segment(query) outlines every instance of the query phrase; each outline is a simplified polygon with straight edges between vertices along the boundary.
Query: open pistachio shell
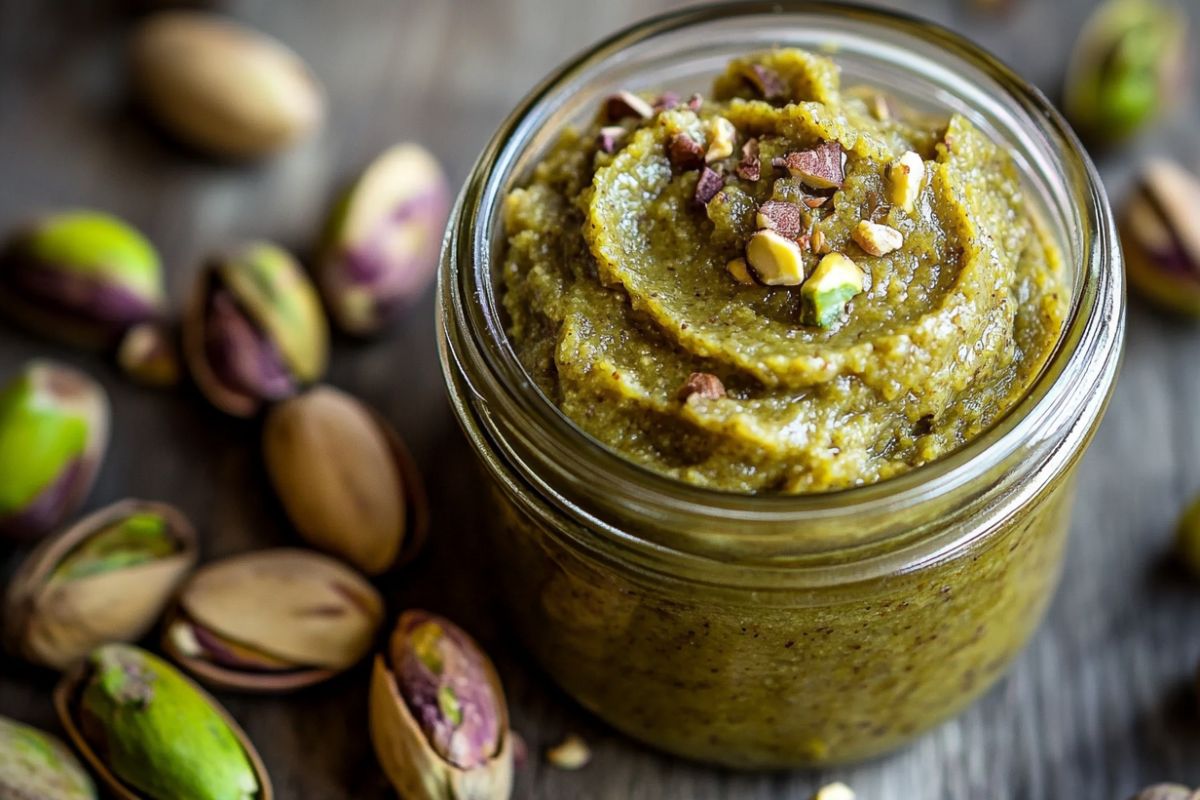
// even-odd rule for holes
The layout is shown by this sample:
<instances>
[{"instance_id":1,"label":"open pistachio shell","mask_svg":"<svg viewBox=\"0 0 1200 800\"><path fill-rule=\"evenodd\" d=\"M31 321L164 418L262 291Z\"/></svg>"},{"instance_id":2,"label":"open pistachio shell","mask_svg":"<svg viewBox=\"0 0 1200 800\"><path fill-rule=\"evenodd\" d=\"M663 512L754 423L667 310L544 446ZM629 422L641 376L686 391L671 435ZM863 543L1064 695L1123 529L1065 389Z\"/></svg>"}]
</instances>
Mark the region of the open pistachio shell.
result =
<instances>
[{"instance_id":1,"label":"open pistachio shell","mask_svg":"<svg viewBox=\"0 0 1200 800\"><path fill-rule=\"evenodd\" d=\"M54 692L54 706L65 731L97 776L117 800L173 800L182 796L192 800L273 800L274 792L265 766L245 732L219 703L163 660L130 645L111 644L98 649L61 679Z\"/></svg>"},{"instance_id":2,"label":"open pistachio shell","mask_svg":"<svg viewBox=\"0 0 1200 800\"><path fill-rule=\"evenodd\" d=\"M0 798L7 800L95 800L96 792L91 778L66 745L50 734L0 716Z\"/></svg>"},{"instance_id":3,"label":"open pistachio shell","mask_svg":"<svg viewBox=\"0 0 1200 800\"><path fill-rule=\"evenodd\" d=\"M102 643L134 641L144 635L159 617L181 581L197 561L195 532L185 517L170 505L127 499L101 509L38 545L11 580L5 600L5 640L10 650L31 661L57 669L69 667Z\"/></svg>"},{"instance_id":4,"label":"open pistachio shell","mask_svg":"<svg viewBox=\"0 0 1200 800\"><path fill-rule=\"evenodd\" d=\"M202 567L180 591L178 603L164 634L164 650L205 683L219 687L258 692L285 692L323 681L360 661L369 652L383 617L383 602L374 588L356 572L328 556L300 549L280 548L234 556Z\"/></svg>"},{"instance_id":5,"label":"open pistachio shell","mask_svg":"<svg viewBox=\"0 0 1200 800\"><path fill-rule=\"evenodd\" d=\"M33 538L52 530L77 509L87 496L108 444L109 404L103 388L81 371L58 363L41 360L29 362L18 375L0 389L0 537Z\"/></svg>"},{"instance_id":6,"label":"open pistachio shell","mask_svg":"<svg viewBox=\"0 0 1200 800\"><path fill-rule=\"evenodd\" d=\"M387 653L376 656L370 690L370 725L372 741L382 767L401 797L411 800L507 800L512 790L513 742L503 688L491 662L468 635L448 621L426 612L413 610L401 615Z\"/></svg>"},{"instance_id":7,"label":"open pistachio shell","mask_svg":"<svg viewBox=\"0 0 1200 800\"><path fill-rule=\"evenodd\" d=\"M418 549L427 531L428 505L420 477L402 440L384 419L352 396L330 386L320 386L274 407L267 416L263 437L264 458L271 480L295 527L310 544L341 557L369 575L381 574L401 559L406 560Z\"/></svg>"},{"instance_id":8,"label":"open pistachio shell","mask_svg":"<svg viewBox=\"0 0 1200 800\"><path fill-rule=\"evenodd\" d=\"M305 385L318 380L325 370L328 352L328 327L315 289L291 254L267 242L251 242L210 260L201 271L183 323L183 345L185 360L198 387L215 406L232 415L246 417L255 414L264 404L288 398Z\"/></svg>"},{"instance_id":9,"label":"open pistachio shell","mask_svg":"<svg viewBox=\"0 0 1200 800\"><path fill-rule=\"evenodd\" d=\"M1126 272L1132 287L1143 296L1165 309L1193 317L1200 317L1200 226L1194 217L1200 205L1200 179L1174 162L1158 159L1147 165L1135 190L1127 201L1118 221L1125 255Z\"/></svg>"}]
</instances>

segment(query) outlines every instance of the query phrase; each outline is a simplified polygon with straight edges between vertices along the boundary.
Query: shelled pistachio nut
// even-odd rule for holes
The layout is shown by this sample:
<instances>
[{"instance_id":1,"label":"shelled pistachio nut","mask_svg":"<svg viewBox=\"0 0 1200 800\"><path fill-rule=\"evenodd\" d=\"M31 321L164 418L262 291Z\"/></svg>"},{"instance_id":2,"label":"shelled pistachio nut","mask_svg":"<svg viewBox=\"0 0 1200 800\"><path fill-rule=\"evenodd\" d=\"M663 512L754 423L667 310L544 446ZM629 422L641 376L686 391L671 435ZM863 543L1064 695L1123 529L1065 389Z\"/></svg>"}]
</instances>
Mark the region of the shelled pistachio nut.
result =
<instances>
[{"instance_id":1,"label":"shelled pistachio nut","mask_svg":"<svg viewBox=\"0 0 1200 800\"><path fill-rule=\"evenodd\" d=\"M0 798L39 800L96 800L96 790L90 777L68 748L54 736L29 726L0 717Z\"/></svg>"},{"instance_id":2,"label":"shelled pistachio nut","mask_svg":"<svg viewBox=\"0 0 1200 800\"><path fill-rule=\"evenodd\" d=\"M1097 10L1083 28L1070 60L1064 90L1064 105L1069 119L1086 139L1099 144L1113 143L1127 138L1165 111L1182 104L1186 96L1183 80L1188 33L1187 18L1171 0L1110 0Z\"/></svg>"},{"instance_id":3,"label":"shelled pistachio nut","mask_svg":"<svg viewBox=\"0 0 1200 800\"><path fill-rule=\"evenodd\" d=\"M1200 205L1200 178L1169 161L1155 160L1147 166L1136 189L1127 202L1119 220L1119 227L1124 248L1127 275L1131 285L1148 299L1168 310L1200 318L1200 226L1196 220L1196 212Z\"/></svg>"},{"instance_id":4,"label":"shelled pistachio nut","mask_svg":"<svg viewBox=\"0 0 1200 800\"><path fill-rule=\"evenodd\" d=\"M189 671L211 686L258 692L283 692L320 682L354 665L369 652L383 617L383 601L373 587L357 573L333 559L311 551L284 548L260 551L232 557L202 567L180 591L178 605L165 628L164 649Z\"/></svg>"},{"instance_id":5,"label":"shelled pistachio nut","mask_svg":"<svg viewBox=\"0 0 1200 800\"><path fill-rule=\"evenodd\" d=\"M245 417L255 414L264 403L281 400L320 378L327 366L328 328L314 287L291 254L267 242L251 242L211 259L200 272L183 325L184 358L198 387L215 406L232 415Z\"/></svg>"},{"instance_id":6,"label":"shelled pistachio nut","mask_svg":"<svg viewBox=\"0 0 1200 800\"><path fill-rule=\"evenodd\" d=\"M144 21L133 37L131 56L132 77L143 102L165 127L189 144L217 155L235 158L261 157L282 150L316 129L324 116L324 102L319 84L299 57L281 42L216 14L194 11L176 11L157 14Z\"/></svg>"},{"instance_id":7,"label":"shelled pistachio nut","mask_svg":"<svg viewBox=\"0 0 1200 800\"><path fill-rule=\"evenodd\" d=\"M506 800L512 792L513 746L503 688L491 662L468 635L449 621L424 611L410 610L401 615L386 653L376 656L370 691L370 725L373 744L382 767L400 795L411 800Z\"/></svg>"},{"instance_id":8,"label":"shelled pistachio nut","mask_svg":"<svg viewBox=\"0 0 1200 800\"><path fill-rule=\"evenodd\" d=\"M428 529L428 504L421 478L403 441L383 418L353 397L330 386L319 386L272 408L266 419L263 436L264 459L273 484L296 529L310 544L344 559L369 575L381 574L398 561L416 554Z\"/></svg>"},{"instance_id":9,"label":"shelled pistachio nut","mask_svg":"<svg viewBox=\"0 0 1200 800\"><path fill-rule=\"evenodd\" d=\"M102 782L119 800L272 800L271 781L251 742L226 710L164 660L130 644L108 644L97 649L60 681L53 697L62 726Z\"/></svg>"},{"instance_id":10,"label":"shelled pistachio nut","mask_svg":"<svg viewBox=\"0 0 1200 800\"><path fill-rule=\"evenodd\" d=\"M197 551L194 529L179 511L164 504L126 499L98 511L43 542L28 557L11 580L5 600L4 635L9 650L35 663L58 669L70 667L102 643L139 640L157 620L181 581L196 563Z\"/></svg>"},{"instance_id":11,"label":"shelled pistachio nut","mask_svg":"<svg viewBox=\"0 0 1200 800\"><path fill-rule=\"evenodd\" d=\"M109 404L103 388L84 373L67 366L47 361L30 361L0 392L0 537L33 538L51 531L79 507L85 498L102 461L107 445L109 422Z\"/></svg>"},{"instance_id":12,"label":"shelled pistachio nut","mask_svg":"<svg viewBox=\"0 0 1200 800\"><path fill-rule=\"evenodd\" d=\"M94 211L68 211L48 215L15 231L0 251L0 311L38 333L73 344L94 347L112 346L128 327L160 316L165 302L161 264L156 250L138 231L114 216Z\"/></svg>"},{"instance_id":13,"label":"shelled pistachio nut","mask_svg":"<svg viewBox=\"0 0 1200 800\"><path fill-rule=\"evenodd\" d=\"M173 386L179 382L181 369L180 356L174 333L163 324L150 322L136 325L130 328L122 338L117 353L117 360L120 367L131 379L146 386L163 387Z\"/></svg>"},{"instance_id":14,"label":"shelled pistachio nut","mask_svg":"<svg viewBox=\"0 0 1200 800\"><path fill-rule=\"evenodd\" d=\"M420 295L435 274L439 250L449 211L450 191L447 179L434 156L417 144L400 144L389 149L372 162L338 204L327 223L316 271L317 281L335 323L347 333L363 336L378 332L397 312Z\"/></svg>"}]
</instances>

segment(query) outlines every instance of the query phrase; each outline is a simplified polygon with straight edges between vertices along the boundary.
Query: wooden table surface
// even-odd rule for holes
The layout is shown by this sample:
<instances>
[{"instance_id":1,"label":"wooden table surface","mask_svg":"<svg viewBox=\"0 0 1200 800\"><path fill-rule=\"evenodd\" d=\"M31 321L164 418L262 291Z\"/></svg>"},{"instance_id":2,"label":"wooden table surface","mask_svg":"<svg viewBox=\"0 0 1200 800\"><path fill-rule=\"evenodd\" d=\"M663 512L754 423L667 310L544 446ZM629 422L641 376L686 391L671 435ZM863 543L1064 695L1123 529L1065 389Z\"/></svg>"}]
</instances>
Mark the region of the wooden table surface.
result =
<instances>
[{"instance_id":1,"label":"wooden table surface","mask_svg":"<svg viewBox=\"0 0 1200 800\"><path fill-rule=\"evenodd\" d=\"M514 721L535 754L568 732L580 732L595 749L592 764L580 772L556 771L535 755L518 774L516 798L642 800L805 798L828 779L846 780L864 800L1121 800L1146 782L1169 778L1200 785L1200 720L1191 684L1200 649L1200 586L1180 577L1164 558L1178 507L1200 486L1200 329L1163 319L1134 301L1124 371L1109 413L1084 464L1066 574L1045 626L1005 680L971 709L898 754L856 768L793 774L736 774L664 757L626 740L580 710L530 663L493 613L494 602L478 560L478 478L446 403L435 352L432 298L428 297L388 337L369 344L336 341L330 379L377 406L410 441L430 482L435 516L434 538L423 559L383 586L395 608L419 604L448 614L479 635L496 658L507 685ZM274 162L248 168L213 163L166 141L130 106L121 62L132 2L0 0L0 228L44 207L95 206L123 215L144 229L165 254L171 299L181 302L202 253L243 237L268 237L306 254L335 188L378 151L397 140L421 140L440 156L457 184L501 119L528 87L561 61L600 36L674 2L639 0L250 0L233 3L232 13L296 47L329 89L331 117L322 134ZM55 346L0 323L0 376L37 354L81 365L105 384L114 400L114 442L88 507L130 495L178 504L198 524L206 558L295 540L260 468L257 426L222 417L190 389L167 393L133 387L102 358ZM221 695L261 749L282 800L368 799L391 796L367 741L365 667L321 687L284 699ZM981 13L965 0L912 0L894 3L968 33L1055 96L1070 43L1093 0L1014 0L1008 13ZM1122 197L1130 168L1142 152L1165 151L1200 168L1200 113L1194 103L1135 147L1102 163L1113 200ZM49 694L54 675L0 659L0 713L55 729ZM0 579L10 573L20 554L0 552ZM1200 25L1198 0L1186 0Z\"/></svg>"}]
</instances>

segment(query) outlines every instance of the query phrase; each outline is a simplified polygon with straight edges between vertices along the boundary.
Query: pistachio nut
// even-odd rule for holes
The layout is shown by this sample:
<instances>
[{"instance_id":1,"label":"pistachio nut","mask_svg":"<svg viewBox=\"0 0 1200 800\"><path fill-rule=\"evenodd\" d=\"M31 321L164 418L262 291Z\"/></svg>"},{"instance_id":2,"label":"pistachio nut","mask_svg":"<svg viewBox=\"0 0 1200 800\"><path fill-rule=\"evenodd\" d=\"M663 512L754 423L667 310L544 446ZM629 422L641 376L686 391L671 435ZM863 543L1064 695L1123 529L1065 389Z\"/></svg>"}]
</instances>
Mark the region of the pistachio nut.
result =
<instances>
[{"instance_id":1,"label":"pistachio nut","mask_svg":"<svg viewBox=\"0 0 1200 800\"><path fill-rule=\"evenodd\" d=\"M1200 790L1193 790L1183 785L1171 783L1162 783L1149 786L1143 789L1130 800L1200 800Z\"/></svg>"},{"instance_id":2,"label":"pistachio nut","mask_svg":"<svg viewBox=\"0 0 1200 800\"><path fill-rule=\"evenodd\" d=\"M122 370L135 381L148 386L167 387L176 385L179 381L181 369L179 352L173 333L160 323L147 322L132 326L123 337L117 351L117 361Z\"/></svg>"},{"instance_id":3,"label":"pistachio nut","mask_svg":"<svg viewBox=\"0 0 1200 800\"><path fill-rule=\"evenodd\" d=\"M281 400L321 377L327 365L328 329L315 289L296 261L287 252L268 242L251 242L214 258L201 270L183 325L183 346L186 362L197 385L214 405L233 416L253 416L265 402Z\"/></svg>"},{"instance_id":4,"label":"pistachio nut","mask_svg":"<svg viewBox=\"0 0 1200 800\"><path fill-rule=\"evenodd\" d=\"M116 217L93 211L69 211L49 215L13 232L0 253L0 308L13 319L42 334L74 344L95 347L112 346L127 327L158 317L164 304L163 278L159 258L153 246L136 230Z\"/></svg>"},{"instance_id":5,"label":"pistachio nut","mask_svg":"<svg viewBox=\"0 0 1200 800\"><path fill-rule=\"evenodd\" d=\"M159 617L177 587L196 561L197 551L194 530L181 513L168 505L127 499L97 511L40 544L21 565L9 585L5 601L5 639L10 651L34 662L60 670L73 665L102 643L134 640L144 635Z\"/></svg>"},{"instance_id":6,"label":"pistachio nut","mask_svg":"<svg viewBox=\"0 0 1200 800\"><path fill-rule=\"evenodd\" d=\"M324 102L319 84L299 57L282 43L220 15L199 11L167 11L149 17L135 33L131 47L132 78L143 103L165 127L186 143L219 156L238 158L260 157L280 151L316 129L324 114Z\"/></svg>"},{"instance_id":7,"label":"pistachio nut","mask_svg":"<svg viewBox=\"0 0 1200 800\"><path fill-rule=\"evenodd\" d=\"M512 786L513 749L503 688L491 662L467 634L447 620L424 611L410 610L401 615L386 653L376 656L370 691L370 723L372 740L382 767L400 795L411 800L507 800Z\"/></svg>"},{"instance_id":8,"label":"pistachio nut","mask_svg":"<svg viewBox=\"0 0 1200 800\"><path fill-rule=\"evenodd\" d=\"M1126 271L1131 285L1148 299L1168 310L1200 318L1200 227L1195 220L1196 209L1200 207L1200 178L1169 161L1155 160L1147 166L1136 189L1127 202L1118 222L1125 254Z\"/></svg>"},{"instance_id":9,"label":"pistachio nut","mask_svg":"<svg viewBox=\"0 0 1200 800\"><path fill-rule=\"evenodd\" d=\"M56 737L32 727L0 717L0 798L38 800L94 800L97 796L92 780L68 748Z\"/></svg>"},{"instance_id":10,"label":"pistachio nut","mask_svg":"<svg viewBox=\"0 0 1200 800\"><path fill-rule=\"evenodd\" d=\"M108 439L109 411L107 396L101 386L79 370L49 361L31 361L0 392L0 536L31 538L46 534L77 509L87 495L104 455Z\"/></svg>"},{"instance_id":11,"label":"pistachio nut","mask_svg":"<svg viewBox=\"0 0 1200 800\"><path fill-rule=\"evenodd\" d=\"M272 800L271 782L254 747L229 714L215 701L165 661L133 645L108 644L94 650L85 661L63 677L55 691L55 707L66 732L103 783L122 800L177 800Z\"/></svg>"},{"instance_id":12,"label":"pistachio nut","mask_svg":"<svg viewBox=\"0 0 1200 800\"><path fill-rule=\"evenodd\" d=\"M270 478L294 526L310 544L341 557L368 575L380 575L401 559L409 559L419 548L427 530L428 506L422 480L402 440L383 418L352 396L330 386L319 386L270 409L263 431L264 458Z\"/></svg>"},{"instance_id":13,"label":"pistachio nut","mask_svg":"<svg viewBox=\"0 0 1200 800\"><path fill-rule=\"evenodd\" d=\"M332 558L306 550L284 548L260 551L232 557L202 567L180 591L178 606L165 629L164 649L192 673L210 685L249 691L270 692L287 691L322 681L360 661L369 652L383 617L383 602L376 590L357 573Z\"/></svg>"},{"instance_id":14,"label":"pistachio nut","mask_svg":"<svg viewBox=\"0 0 1200 800\"><path fill-rule=\"evenodd\" d=\"M1185 95L1183 85L1186 44L1188 40L1186 15L1169 0L1110 0L1097 10L1083 28L1070 60L1064 90L1064 106L1069 119L1085 138L1096 144L1112 143L1129 137L1164 111L1181 104Z\"/></svg>"}]
</instances>

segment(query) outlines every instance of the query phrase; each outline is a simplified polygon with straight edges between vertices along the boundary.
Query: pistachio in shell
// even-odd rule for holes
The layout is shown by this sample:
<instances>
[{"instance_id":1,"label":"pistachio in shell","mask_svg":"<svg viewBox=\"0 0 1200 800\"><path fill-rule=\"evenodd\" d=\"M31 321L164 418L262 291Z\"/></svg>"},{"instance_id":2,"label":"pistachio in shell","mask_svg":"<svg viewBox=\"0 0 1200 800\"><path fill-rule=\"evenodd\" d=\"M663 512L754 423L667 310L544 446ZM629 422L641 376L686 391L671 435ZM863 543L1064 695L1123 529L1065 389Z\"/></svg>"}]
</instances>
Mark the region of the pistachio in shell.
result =
<instances>
[{"instance_id":1,"label":"pistachio in shell","mask_svg":"<svg viewBox=\"0 0 1200 800\"><path fill-rule=\"evenodd\" d=\"M253 745L230 715L215 701L165 661L133 645L108 643L92 652L87 659L63 677L55 691L55 707L66 732L104 784L121 800L273 800L271 782Z\"/></svg>"},{"instance_id":2,"label":"pistachio in shell","mask_svg":"<svg viewBox=\"0 0 1200 800\"><path fill-rule=\"evenodd\" d=\"M96 800L96 790L90 777L68 748L56 737L37 729L0 716L0 798L11 800Z\"/></svg>"},{"instance_id":3,"label":"pistachio in shell","mask_svg":"<svg viewBox=\"0 0 1200 800\"><path fill-rule=\"evenodd\" d=\"M166 128L188 144L218 156L239 159L263 157L279 151L302 139L319 125L324 114L324 101L319 84L300 58L279 41L217 14L184 10L158 13L146 19L135 33L131 47L132 79L143 103Z\"/></svg>"},{"instance_id":4,"label":"pistachio in shell","mask_svg":"<svg viewBox=\"0 0 1200 800\"><path fill-rule=\"evenodd\" d=\"M320 682L354 665L369 652L383 617L383 602L374 588L357 573L332 558L306 550L281 548L234 556L202 567L180 591L178 606L166 628L163 648L189 671L212 686L265 693L287 691Z\"/></svg>"},{"instance_id":5,"label":"pistachio in shell","mask_svg":"<svg viewBox=\"0 0 1200 800\"><path fill-rule=\"evenodd\" d=\"M95 211L79 210L52 213L14 231L0 251L0 307L6 315L36 332L69 343L92 347L113 346L126 328L159 317L165 302L161 264L156 250L140 232L115 216Z\"/></svg>"},{"instance_id":6,"label":"pistachio in shell","mask_svg":"<svg viewBox=\"0 0 1200 800\"><path fill-rule=\"evenodd\" d=\"M334 321L342 330L353 335L363 336L375 334L423 292L434 276L450 204L450 186L436 158L420 145L410 143L393 146L371 163L337 205L328 222L316 270L317 282Z\"/></svg>"},{"instance_id":7,"label":"pistachio in shell","mask_svg":"<svg viewBox=\"0 0 1200 800\"><path fill-rule=\"evenodd\" d=\"M73 665L102 643L134 640L141 638L160 617L179 584L196 562L197 552L194 529L178 510L163 504L127 499L93 513L58 534L43 540L21 565L9 585L5 602L5 637L9 650L33 662L60 670Z\"/></svg>"},{"instance_id":8,"label":"pistachio in shell","mask_svg":"<svg viewBox=\"0 0 1200 800\"><path fill-rule=\"evenodd\" d=\"M1200 317L1200 225L1196 221L1196 211L1200 206L1200 179L1175 163L1158 158L1147 165L1136 188L1125 205L1119 220L1119 227L1125 254L1126 271L1131 285L1145 297L1167 310L1194 317Z\"/></svg>"},{"instance_id":9,"label":"pistachio in shell","mask_svg":"<svg viewBox=\"0 0 1200 800\"><path fill-rule=\"evenodd\" d=\"M319 386L273 407L266 418L263 436L264 459L273 484L293 524L310 544L344 559L368 575L377 575L418 550L427 528L427 502L422 481L402 440L381 416L350 395L330 386Z\"/></svg>"},{"instance_id":10,"label":"pistachio in shell","mask_svg":"<svg viewBox=\"0 0 1200 800\"><path fill-rule=\"evenodd\" d=\"M164 324L150 322L138 324L130 328L122 338L117 353L118 364L127 375L136 382L151 387L171 387L179 382L181 369L180 358L174 334Z\"/></svg>"},{"instance_id":11,"label":"pistachio in shell","mask_svg":"<svg viewBox=\"0 0 1200 800\"><path fill-rule=\"evenodd\" d=\"M266 242L250 242L211 259L200 272L183 325L183 350L188 367L199 388L214 405L233 416L249 417L266 403L278 401L295 394L303 386L318 380L325 371L328 354L328 328L316 291L298 263L285 250Z\"/></svg>"},{"instance_id":12,"label":"pistachio in shell","mask_svg":"<svg viewBox=\"0 0 1200 800\"><path fill-rule=\"evenodd\" d=\"M30 362L0 390L0 537L27 539L38 537L52 530L77 509L87 495L106 450L109 424L109 403L102 387L81 371L55 362L37 360Z\"/></svg>"},{"instance_id":13,"label":"pistachio in shell","mask_svg":"<svg viewBox=\"0 0 1200 800\"><path fill-rule=\"evenodd\" d=\"M506 800L512 792L513 748L503 687L489 659L466 633L449 621L425 611L411 610L401 615L386 653L376 656L370 691L370 725L373 744L384 771L400 795L411 800Z\"/></svg>"}]
</instances>

